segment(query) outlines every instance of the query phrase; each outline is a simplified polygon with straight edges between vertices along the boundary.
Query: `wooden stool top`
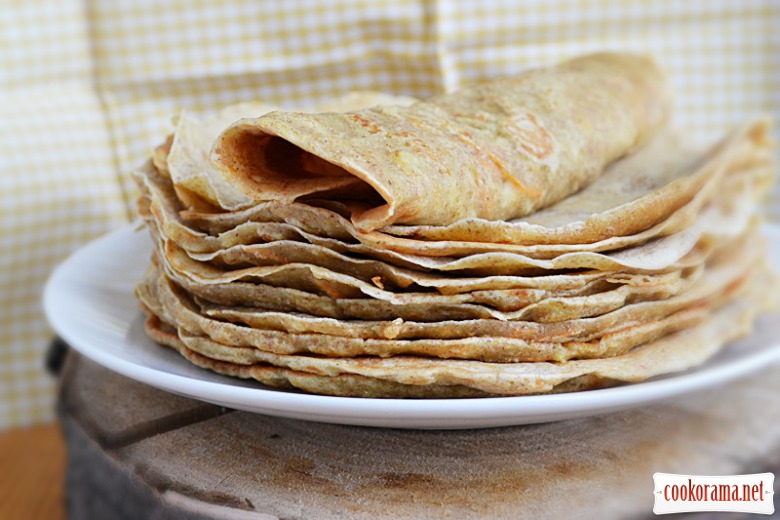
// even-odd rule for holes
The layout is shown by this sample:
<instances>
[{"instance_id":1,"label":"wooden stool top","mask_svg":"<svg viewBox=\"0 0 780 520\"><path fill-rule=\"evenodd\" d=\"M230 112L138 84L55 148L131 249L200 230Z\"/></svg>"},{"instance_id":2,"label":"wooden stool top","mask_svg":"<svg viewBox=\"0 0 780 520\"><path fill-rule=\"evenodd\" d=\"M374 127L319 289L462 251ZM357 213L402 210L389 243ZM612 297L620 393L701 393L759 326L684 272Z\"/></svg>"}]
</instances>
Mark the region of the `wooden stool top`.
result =
<instances>
[{"instance_id":1,"label":"wooden stool top","mask_svg":"<svg viewBox=\"0 0 780 520\"><path fill-rule=\"evenodd\" d=\"M165 506L190 512L199 518L551 518L611 518L652 516L653 472L716 475L760 472L780 468L780 365L724 387L633 410L590 418L538 425L462 431L431 431L380 429L322 424L233 411L166 393L115 374L79 356L71 355L63 374L60 408L63 419L88 437L124 473L148 486Z\"/></svg>"}]
</instances>

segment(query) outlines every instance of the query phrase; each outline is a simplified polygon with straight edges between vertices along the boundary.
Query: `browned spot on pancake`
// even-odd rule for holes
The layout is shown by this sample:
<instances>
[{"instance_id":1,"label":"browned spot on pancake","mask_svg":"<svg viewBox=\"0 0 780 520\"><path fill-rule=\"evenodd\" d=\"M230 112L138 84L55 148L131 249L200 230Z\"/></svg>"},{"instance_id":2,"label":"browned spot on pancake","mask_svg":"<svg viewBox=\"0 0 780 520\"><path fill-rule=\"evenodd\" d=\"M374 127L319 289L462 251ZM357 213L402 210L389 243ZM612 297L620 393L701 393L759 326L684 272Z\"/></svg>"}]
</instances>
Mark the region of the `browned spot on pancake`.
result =
<instances>
[{"instance_id":1,"label":"browned spot on pancake","mask_svg":"<svg viewBox=\"0 0 780 520\"><path fill-rule=\"evenodd\" d=\"M381 132L381 128L377 124L362 116L358 114L350 114L349 117L353 120L358 123L369 131L370 133L375 134Z\"/></svg>"}]
</instances>

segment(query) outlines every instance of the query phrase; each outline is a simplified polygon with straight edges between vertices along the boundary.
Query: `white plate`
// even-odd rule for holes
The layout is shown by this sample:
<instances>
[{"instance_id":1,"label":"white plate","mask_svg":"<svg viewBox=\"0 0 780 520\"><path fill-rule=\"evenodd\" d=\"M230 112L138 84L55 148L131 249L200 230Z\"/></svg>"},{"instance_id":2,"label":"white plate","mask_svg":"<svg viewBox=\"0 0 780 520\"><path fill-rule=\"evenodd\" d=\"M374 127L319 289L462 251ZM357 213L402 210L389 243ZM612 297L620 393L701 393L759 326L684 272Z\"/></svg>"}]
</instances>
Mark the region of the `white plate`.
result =
<instances>
[{"instance_id":1,"label":"white plate","mask_svg":"<svg viewBox=\"0 0 780 520\"><path fill-rule=\"evenodd\" d=\"M474 428L538 423L595 415L632 407L719 384L744 375L780 360L780 314L763 317L751 337L730 346L700 368L637 384L568 394L472 399L445 399L421 400L348 398L313 395L272 389L253 382L225 377L194 366L169 349L160 347L149 339L143 329L144 317L133 295L134 286L141 278L150 260L151 242L145 229L128 226L98 239L75 253L55 270L46 287L44 301L46 313L53 326L63 339L79 352L106 367L131 378L167 391L232 408L271 415L332 423L401 428ZM773 264L780 272L780 226L767 227Z\"/></svg>"}]
</instances>

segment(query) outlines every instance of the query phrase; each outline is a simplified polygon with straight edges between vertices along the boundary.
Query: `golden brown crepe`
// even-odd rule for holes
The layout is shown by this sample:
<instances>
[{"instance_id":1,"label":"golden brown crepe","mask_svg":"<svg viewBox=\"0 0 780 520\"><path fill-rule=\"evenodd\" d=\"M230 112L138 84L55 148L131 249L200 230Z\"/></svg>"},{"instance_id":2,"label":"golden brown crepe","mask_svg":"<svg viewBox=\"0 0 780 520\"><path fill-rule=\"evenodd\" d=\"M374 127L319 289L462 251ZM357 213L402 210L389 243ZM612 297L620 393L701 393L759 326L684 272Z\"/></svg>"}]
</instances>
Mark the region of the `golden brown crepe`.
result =
<instances>
[{"instance_id":1,"label":"golden brown crepe","mask_svg":"<svg viewBox=\"0 0 780 520\"><path fill-rule=\"evenodd\" d=\"M243 210L208 213L188 211L176 195L175 184L149 162L135 172L143 193L150 198L148 211L164 234L192 253L206 253L240 244L281 239L304 240L336 250L345 249L407 267L420 264L419 257L464 256L484 252L516 252L536 258L551 258L567 252L604 251L626 247L659 236L674 234L688 227L707 204L741 189L733 186L751 178L757 197L766 190L774 174L774 164L767 134L767 121L759 120L743 126L722 142L706 151L695 152L665 134L638 152L615 163L590 186L546 209L514 222L466 219L449 226L392 226L382 232L360 233L340 212L301 203L264 202ZM205 177L216 174L204 160L198 166ZM388 231L411 235L393 237Z\"/></svg>"},{"instance_id":2,"label":"golden brown crepe","mask_svg":"<svg viewBox=\"0 0 780 520\"><path fill-rule=\"evenodd\" d=\"M135 291L146 313L148 335L200 367L281 387L326 394L372 397L474 397L576 391L651 377L699 365L731 339L749 331L756 314L773 304L775 280L766 268L755 207L772 180L775 168L765 119L750 122L707 149L691 147L665 124L669 103L662 74L648 58L622 54L597 54L418 102L370 93L348 96L321 108L325 113L272 113L234 124L219 136L209 163L209 144L232 119L269 110L263 104L234 105L203 121L182 113L174 133L135 174L142 192L137 207L154 240L152 266Z\"/></svg>"},{"instance_id":3,"label":"golden brown crepe","mask_svg":"<svg viewBox=\"0 0 780 520\"><path fill-rule=\"evenodd\" d=\"M577 319L554 323L520 322L504 322L492 319L437 322L406 322L399 320L380 322L325 319L304 315L198 305L183 291L155 269L150 270L145 280L138 288L138 295L145 306L170 324L194 334L203 334L218 342L239 347L253 347L263 351L281 354L311 353L339 357L374 355L384 357L406 354L503 362L561 360L614 356L660 336L696 323L706 317L711 310L732 298L754 267L756 253L753 249L751 257L733 250L721 255L700 279L681 295L643 303L627 303L616 310L592 319ZM233 319L238 323L223 321L219 318Z\"/></svg>"},{"instance_id":4,"label":"golden brown crepe","mask_svg":"<svg viewBox=\"0 0 780 520\"><path fill-rule=\"evenodd\" d=\"M214 144L212 161L242 193L256 200L294 201L304 197L349 201L355 228L366 232L393 224L447 225L468 218L503 220L519 217L554 203L593 181L612 162L652 139L667 118L669 102L664 76L652 60L644 56L604 53L578 58L550 68L532 70L518 76L475 85L407 107L387 106L342 113L313 114L274 112L256 119L242 120L228 128Z\"/></svg>"},{"instance_id":5,"label":"golden brown crepe","mask_svg":"<svg viewBox=\"0 0 780 520\"><path fill-rule=\"evenodd\" d=\"M621 382L638 382L654 376L683 370L703 363L730 341L748 334L758 313L776 299L775 295L762 290L763 280L773 280L766 270L758 270L743 296L738 296L729 304L715 311L698 324L681 331L658 338L618 356L556 363L546 362L496 363L467 360L446 360L416 356L331 358L317 356L272 354L252 348L226 345L173 326L164 327L157 316L149 310L150 318L146 326L153 338L177 350L197 365L225 374L245 378L254 378L271 386L296 387L327 394L372 397L470 397L489 395L519 395L596 388ZM295 382L298 374L307 374L318 382L313 387ZM357 382L373 381L370 393L363 383L355 387L342 381L346 378L358 378Z\"/></svg>"},{"instance_id":6,"label":"golden brown crepe","mask_svg":"<svg viewBox=\"0 0 780 520\"><path fill-rule=\"evenodd\" d=\"M237 120L248 115L261 115L277 109L264 103L248 102L231 105L224 108L214 115L204 119L195 118L185 111L178 115L173 136L163 145L157 148L153 157L155 166L163 171L170 177L179 199L189 208L199 210L212 211L218 208L236 210L253 205L254 201L243 194L209 166L208 157L212 143L224 129ZM387 104L410 105L416 99L370 92L354 92L340 98L312 107L309 111L350 110Z\"/></svg>"}]
</instances>

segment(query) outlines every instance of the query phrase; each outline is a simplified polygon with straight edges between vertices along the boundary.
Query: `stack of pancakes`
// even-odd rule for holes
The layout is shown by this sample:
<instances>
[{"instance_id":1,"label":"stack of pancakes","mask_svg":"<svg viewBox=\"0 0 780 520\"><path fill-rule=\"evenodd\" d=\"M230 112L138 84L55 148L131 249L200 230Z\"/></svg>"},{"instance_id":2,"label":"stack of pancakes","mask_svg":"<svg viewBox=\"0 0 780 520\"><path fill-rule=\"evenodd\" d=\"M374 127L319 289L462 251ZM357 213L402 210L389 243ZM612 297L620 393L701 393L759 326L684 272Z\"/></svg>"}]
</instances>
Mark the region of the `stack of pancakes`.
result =
<instances>
[{"instance_id":1,"label":"stack of pancakes","mask_svg":"<svg viewBox=\"0 0 780 520\"><path fill-rule=\"evenodd\" d=\"M235 105L204 121L181 113L174 133L135 174L143 193L137 206L156 244L152 264L136 292L147 314L148 335L199 366L272 386L333 395L376 397L469 397L573 391L639 380L700 365L725 344L749 332L758 313L772 305L774 278L766 265L755 207L772 180L774 170L766 120L748 123L711 147L691 146L667 124L669 105L663 76L648 58L602 53L422 101L376 94L354 94L308 112L279 112L258 104Z\"/></svg>"}]
</instances>

